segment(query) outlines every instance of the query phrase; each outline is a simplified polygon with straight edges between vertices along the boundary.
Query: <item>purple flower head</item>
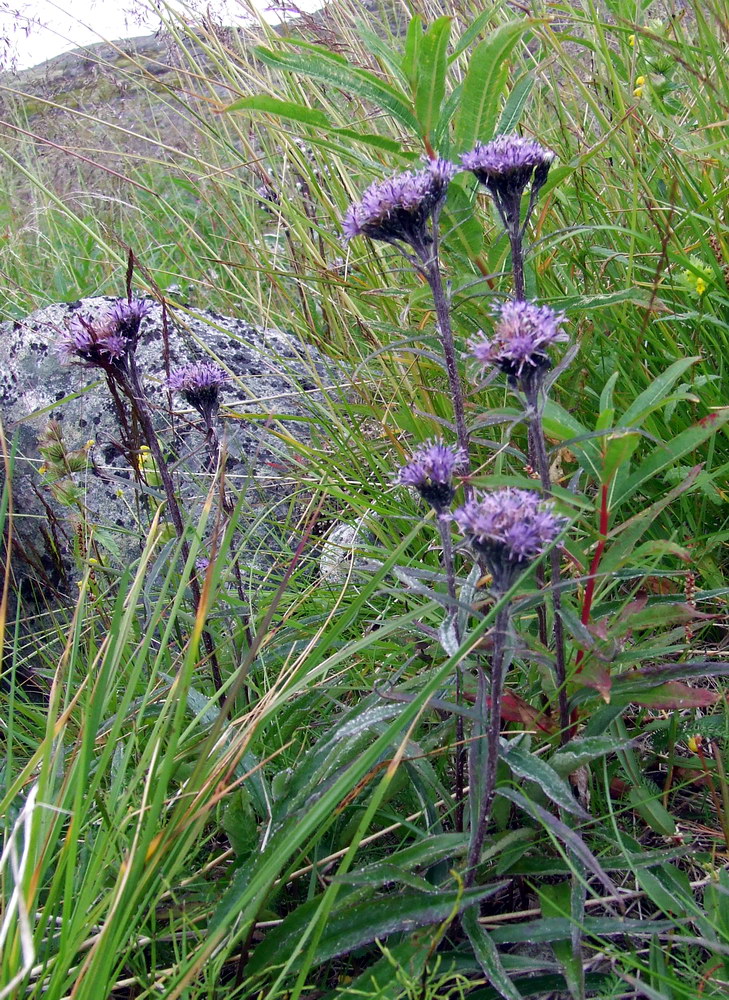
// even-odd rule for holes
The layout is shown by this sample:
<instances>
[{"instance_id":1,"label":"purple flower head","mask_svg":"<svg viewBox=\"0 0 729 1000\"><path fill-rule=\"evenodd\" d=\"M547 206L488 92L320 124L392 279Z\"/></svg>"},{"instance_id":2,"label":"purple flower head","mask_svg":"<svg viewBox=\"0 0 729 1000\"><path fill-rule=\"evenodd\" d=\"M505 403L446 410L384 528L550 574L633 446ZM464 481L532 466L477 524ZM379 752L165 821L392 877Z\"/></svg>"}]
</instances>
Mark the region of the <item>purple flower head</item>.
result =
<instances>
[{"instance_id":1,"label":"purple flower head","mask_svg":"<svg viewBox=\"0 0 729 1000\"><path fill-rule=\"evenodd\" d=\"M348 240L360 235L391 243L399 241L407 243L420 253L424 253L432 238L428 230L428 220L437 218L447 193L448 186L457 169L455 165L443 159L430 160L422 170L402 172L389 179L371 184L365 191L360 202L353 203L346 212L343 221L343 231Z\"/></svg>"},{"instance_id":2,"label":"purple flower head","mask_svg":"<svg viewBox=\"0 0 729 1000\"><path fill-rule=\"evenodd\" d=\"M150 312L150 306L143 300L136 299L131 301L119 300L104 313L95 318L77 314L69 320L66 332L57 345L58 353L67 361L78 361L86 365L101 367L110 373L122 371L128 355L135 350L139 339L139 330L142 318Z\"/></svg>"},{"instance_id":3,"label":"purple flower head","mask_svg":"<svg viewBox=\"0 0 729 1000\"><path fill-rule=\"evenodd\" d=\"M474 550L482 557L493 577L495 591L501 593L511 586L518 572L540 555L558 536L564 525L564 520L555 514L552 502L543 500L538 492L508 487L488 493L478 494L454 512L454 519Z\"/></svg>"},{"instance_id":4,"label":"purple flower head","mask_svg":"<svg viewBox=\"0 0 729 1000\"><path fill-rule=\"evenodd\" d=\"M415 488L420 494L438 513L442 513L451 505L455 492L452 480L459 467L466 466L467 458L462 448L454 448L439 440L423 443L414 453L410 461L398 472L398 481L402 484Z\"/></svg>"},{"instance_id":5,"label":"purple flower head","mask_svg":"<svg viewBox=\"0 0 729 1000\"><path fill-rule=\"evenodd\" d=\"M200 413L209 427L218 410L220 391L230 383L230 376L216 364L206 361L188 364L172 371L166 384L170 390L180 393L186 401Z\"/></svg>"},{"instance_id":6,"label":"purple flower head","mask_svg":"<svg viewBox=\"0 0 729 1000\"><path fill-rule=\"evenodd\" d=\"M472 171L478 179L490 192L507 229L519 226L519 209L522 195L531 181L531 202L527 217L527 222L539 191L546 181L550 167L555 158L553 153L540 145L537 141L514 135L501 135L486 144L478 143L473 150L460 156L463 169Z\"/></svg>"},{"instance_id":7,"label":"purple flower head","mask_svg":"<svg viewBox=\"0 0 729 1000\"><path fill-rule=\"evenodd\" d=\"M511 301L494 308L494 313L498 317L493 337L489 339L482 334L470 342L471 353L479 363L485 366L496 365L514 381L523 384L533 378L539 379L551 364L547 349L552 344L566 341L568 336L560 329L565 321L565 314L556 312L547 306L541 306L525 301Z\"/></svg>"}]
</instances>

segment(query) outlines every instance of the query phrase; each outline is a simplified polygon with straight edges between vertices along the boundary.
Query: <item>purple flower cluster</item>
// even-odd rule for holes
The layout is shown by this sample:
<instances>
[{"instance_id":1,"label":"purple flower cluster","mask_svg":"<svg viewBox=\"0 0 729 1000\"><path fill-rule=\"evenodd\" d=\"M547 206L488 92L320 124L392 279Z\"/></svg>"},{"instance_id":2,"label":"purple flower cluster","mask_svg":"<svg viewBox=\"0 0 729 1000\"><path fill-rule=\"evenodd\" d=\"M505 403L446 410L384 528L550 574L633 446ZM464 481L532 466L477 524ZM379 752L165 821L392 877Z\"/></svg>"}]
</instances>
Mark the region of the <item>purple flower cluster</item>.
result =
<instances>
[{"instance_id":1,"label":"purple flower cluster","mask_svg":"<svg viewBox=\"0 0 729 1000\"><path fill-rule=\"evenodd\" d=\"M508 487L488 493L478 494L454 512L455 521L474 549L484 560L493 577L495 592L503 592L511 586L517 573L538 556L556 539L564 525L564 520L555 514L553 504L544 500L537 492Z\"/></svg>"},{"instance_id":2,"label":"purple flower cluster","mask_svg":"<svg viewBox=\"0 0 729 1000\"><path fill-rule=\"evenodd\" d=\"M531 203L527 218L535 202L538 192L546 181L550 167L554 160L554 154L540 145L537 141L514 135L499 136L487 144L478 143L472 151L461 155L462 168L472 171L478 179L490 192L507 230L514 231L519 230L519 212L521 197L531 180Z\"/></svg>"},{"instance_id":3,"label":"purple flower cluster","mask_svg":"<svg viewBox=\"0 0 729 1000\"><path fill-rule=\"evenodd\" d=\"M139 341L141 321L149 313L151 306L143 299L120 299L98 318L91 318L77 314L71 318L66 331L57 345L57 351L65 361L79 361L84 364L103 368L107 370L121 370L128 355L135 350Z\"/></svg>"},{"instance_id":4,"label":"purple flower cluster","mask_svg":"<svg viewBox=\"0 0 729 1000\"><path fill-rule=\"evenodd\" d=\"M502 135L486 144L478 143L472 151L461 156L461 161L464 168L473 172L481 183L487 186L502 182L508 178L513 185L524 189L536 170L544 171L544 181L555 155L543 147L537 141L513 135Z\"/></svg>"},{"instance_id":5,"label":"purple flower cluster","mask_svg":"<svg viewBox=\"0 0 729 1000\"><path fill-rule=\"evenodd\" d=\"M541 306L525 301L511 301L494 308L497 319L493 337L488 339L482 333L469 344L472 354L479 363L485 366L496 365L514 381L523 383L533 376L542 374L551 364L546 349L554 343L565 342L568 338L561 328L565 320L564 314L556 312L547 306Z\"/></svg>"},{"instance_id":6,"label":"purple flower cluster","mask_svg":"<svg viewBox=\"0 0 729 1000\"><path fill-rule=\"evenodd\" d=\"M211 362L204 361L187 364L172 371L166 383L169 389L182 395L187 402L198 411L209 427L218 409L220 391L230 383L230 376L219 366Z\"/></svg>"},{"instance_id":7,"label":"purple flower cluster","mask_svg":"<svg viewBox=\"0 0 729 1000\"><path fill-rule=\"evenodd\" d=\"M373 183L365 191L360 202L354 203L348 208L343 220L343 231L348 240L360 235L391 243L399 241L406 243L422 254L432 240L427 227L428 220L436 218L445 199L450 181L457 171L457 166L443 159L430 160L422 170L403 172L387 180Z\"/></svg>"},{"instance_id":8,"label":"purple flower cluster","mask_svg":"<svg viewBox=\"0 0 729 1000\"><path fill-rule=\"evenodd\" d=\"M450 447L440 439L422 444L413 454L410 462L400 469L397 479L401 484L415 488L426 501L440 514L449 508L455 494L453 483L453 476L460 467L466 467L467 457L463 449Z\"/></svg>"}]
</instances>

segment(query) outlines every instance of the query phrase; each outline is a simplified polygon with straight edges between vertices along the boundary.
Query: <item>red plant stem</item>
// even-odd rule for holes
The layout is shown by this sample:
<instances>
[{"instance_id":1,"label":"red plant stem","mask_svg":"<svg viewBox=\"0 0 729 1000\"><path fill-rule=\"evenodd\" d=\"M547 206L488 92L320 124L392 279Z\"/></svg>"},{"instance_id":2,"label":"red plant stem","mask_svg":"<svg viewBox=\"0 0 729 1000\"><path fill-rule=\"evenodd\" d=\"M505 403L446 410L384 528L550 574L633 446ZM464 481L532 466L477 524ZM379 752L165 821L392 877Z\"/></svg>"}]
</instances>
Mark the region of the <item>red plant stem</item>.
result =
<instances>
[{"instance_id":1,"label":"red plant stem","mask_svg":"<svg viewBox=\"0 0 729 1000\"><path fill-rule=\"evenodd\" d=\"M601 500L599 529L600 539L591 563L588 580L586 585L581 615L581 623L586 626L590 620L592 605L598 572L602 556L606 545L609 522L608 497L609 484L603 484L601 488ZM577 673L581 671L581 663L584 658L584 650L580 649L576 657Z\"/></svg>"}]
</instances>

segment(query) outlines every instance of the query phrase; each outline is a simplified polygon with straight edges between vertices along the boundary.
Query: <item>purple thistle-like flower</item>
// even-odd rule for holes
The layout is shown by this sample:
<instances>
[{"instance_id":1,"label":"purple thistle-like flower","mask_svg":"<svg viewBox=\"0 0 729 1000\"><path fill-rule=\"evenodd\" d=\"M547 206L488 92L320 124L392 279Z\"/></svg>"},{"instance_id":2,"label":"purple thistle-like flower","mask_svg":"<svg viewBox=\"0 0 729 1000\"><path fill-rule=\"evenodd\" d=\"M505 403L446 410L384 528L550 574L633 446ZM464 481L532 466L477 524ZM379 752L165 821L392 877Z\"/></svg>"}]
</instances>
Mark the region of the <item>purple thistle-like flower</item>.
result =
<instances>
[{"instance_id":1,"label":"purple thistle-like flower","mask_svg":"<svg viewBox=\"0 0 729 1000\"><path fill-rule=\"evenodd\" d=\"M450 447L440 439L422 444L413 454L410 462L399 470L398 480L401 484L415 488L426 501L439 513L445 511L452 502L455 492L452 480L458 469L467 465L467 456L463 449Z\"/></svg>"},{"instance_id":2,"label":"purple thistle-like flower","mask_svg":"<svg viewBox=\"0 0 729 1000\"><path fill-rule=\"evenodd\" d=\"M481 365L496 365L515 381L522 382L534 376L538 378L548 369L551 362L546 348L557 342L565 342L568 338L561 328L566 319L563 313L525 301L511 301L495 307L494 312L498 318L492 338L487 338L482 332L469 344L472 354Z\"/></svg>"},{"instance_id":3,"label":"purple thistle-like flower","mask_svg":"<svg viewBox=\"0 0 729 1000\"><path fill-rule=\"evenodd\" d=\"M537 141L513 135L502 135L486 144L477 143L473 151L461 155L462 166L476 175L477 179L489 189L493 186L500 189L507 185L511 191L518 190L521 195L533 176L536 187L541 187L547 179L548 171L555 157L553 153L545 148Z\"/></svg>"},{"instance_id":4,"label":"purple thistle-like flower","mask_svg":"<svg viewBox=\"0 0 729 1000\"><path fill-rule=\"evenodd\" d=\"M180 393L187 402L198 411L209 426L218 410L220 391L230 383L230 377L219 365L206 361L187 364L172 371L166 384L170 390Z\"/></svg>"},{"instance_id":5,"label":"purple thistle-like flower","mask_svg":"<svg viewBox=\"0 0 729 1000\"><path fill-rule=\"evenodd\" d=\"M524 225L527 223L540 189L546 181L550 167L555 158L553 153L534 140L514 135L502 135L486 144L478 143L473 150L461 156L461 163L464 169L472 171L478 179L490 192L505 226L512 234L519 230L519 221L521 198L528 184L532 184L529 210Z\"/></svg>"},{"instance_id":6,"label":"purple thistle-like flower","mask_svg":"<svg viewBox=\"0 0 729 1000\"><path fill-rule=\"evenodd\" d=\"M454 519L474 550L482 557L493 577L495 591L503 592L511 586L518 572L540 555L558 536L566 521L554 513L553 502L543 500L538 492L508 487L488 493L478 494L454 512Z\"/></svg>"},{"instance_id":7,"label":"purple thistle-like flower","mask_svg":"<svg viewBox=\"0 0 729 1000\"><path fill-rule=\"evenodd\" d=\"M66 332L57 345L57 352L67 361L78 361L86 365L100 367L108 371L121 371L129 354L135 350L139 339L139 331L142 318L148 314L151 306L143 300L136 299L131 301L119 300L96 319L76 314L69 320Z\"/></svg>"},{"instance_id":8,"label":"purple thistle-like flower","mask_svg":"<svg viewBox=\"0 0 729 1000\"><path fill-rule=\"evenodd\" d=\"M445 199L450 181L457 171L456 165L444 159L431 160L420 171L406 171L386 180L373 183L365 190L360 201L352 204L346 211L343 221L343 231L348 240L360 235L391 243L399 241L407 243L422 254L432 241L427 224L430 219L436 219Z\"/></svg>"}]
</instances>

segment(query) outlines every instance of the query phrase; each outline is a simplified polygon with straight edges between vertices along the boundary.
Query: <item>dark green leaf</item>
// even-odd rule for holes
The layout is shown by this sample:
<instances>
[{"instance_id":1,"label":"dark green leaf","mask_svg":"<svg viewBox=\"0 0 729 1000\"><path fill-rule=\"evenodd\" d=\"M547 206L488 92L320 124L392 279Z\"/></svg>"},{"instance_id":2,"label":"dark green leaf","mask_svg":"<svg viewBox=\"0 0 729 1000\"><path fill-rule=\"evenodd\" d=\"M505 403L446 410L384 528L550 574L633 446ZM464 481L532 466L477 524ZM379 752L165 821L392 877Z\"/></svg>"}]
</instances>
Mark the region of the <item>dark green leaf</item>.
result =
<instances>
[{"instance_id":1,"label":"dark green leaf","mask_svg":"<svg viewBox=\"0 0 729 1000\"><path fill-rule=\"evenodd\" d=\"M575 798L570 787L544 759L504 742L502 746L503 757L507 764L517 776L536 782L544 793L561 808L585 820L589 820L589 816Z\"/></svg>"},{"instance_id":2,"label":"dark green leaf","mask_svg":"<svg viewBox=\"0 0 729 1000\"><path fill-rule=\"evenodd\" d=\"M478 141L486 142L493 137L501 97L508 75L508 59L516 45L533 22L525 18L502 25L473 50L464 84L463 101L455 125L454 147L456 152L461 153L472 149Z\"/></svg>"},{"instance_id":3,"label":"dark green leaf","mask_svg":"<svg viewBox=\"0 0 729 1000\"><path fill-rule=\"evenodd\" d=\"M256 47L255 54L266 64L318 80L369 101L388 112L406 128L415 134L419 132L418 123L404 94L372 73L349 64L346 60L322 47L296 41L298 46L306 49L306 54L291 52L276 52L261 46Z\"/></svg>"},{"instance_id":4,"label":"dark green leaf","mask_svg":"<svg viewBox=\"0 0 729 1000\"><path fill-rule=\"evenodd\" d=\"M340 956L394 934L441 922L450 917L454 910L458 912L503 889L507 883L502 882L489 886L466 890L461 894L451 891L431 894L409 891L377 897L354 904L345 897L330 914L317 945L312 964L316 966L335 957ZM284 963L299 944L308 927L315 918L322 899L316 898L300 906L279 925L271 929L262 943L255 949L246 970L250 976ZM295 960L291 966L291 971L296 971L298 966Z\"/></svg>"},{"instance_id":5,"label":"dark green leaf","mask_svg":"<svg viewBox=\"0 0 729 1000\"><path fill-rule=\"evenodd\" d=\"M574 852L582 863L597 876L609 894L617 894L617 888L580 836L553 815L515 790L499 786L497 793L513 802L517 806L540 820L544 826L566 845L570 850Z\"/></svg>"},{"instance_id":6,"label":"dark green leaf","mask_svg":"<svg viewBox=\"0 0 729 1000\"><path fill-rule=\"evenodd\" d=\"M473 906L463 914L462 925L468 937L479 965L485 974L489 983L496 988L505 1000L522 1000L522 995L513 983L503 966L497 949L486 929L479 923L477 909Z\"/></svg>"},{"instance_id":7,"label":"dark green leaf","mask_svg":"<svg viewBox=\"0 0 729 1000\"><path fill-rule=\"evenodd\" d=\"M446 64L446 53L451 31L451 17L445 16L439 18L430 25L420 41L414 96L415 112L421 127L421 134L428 137L439 118L441 107L445 93Z\"/></svg>"}]
</instances>

